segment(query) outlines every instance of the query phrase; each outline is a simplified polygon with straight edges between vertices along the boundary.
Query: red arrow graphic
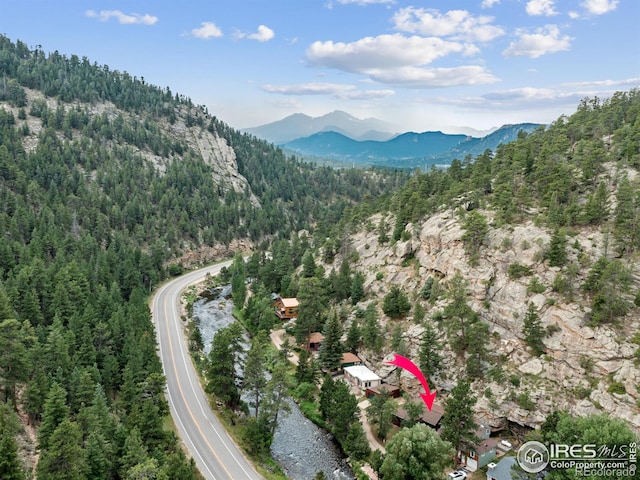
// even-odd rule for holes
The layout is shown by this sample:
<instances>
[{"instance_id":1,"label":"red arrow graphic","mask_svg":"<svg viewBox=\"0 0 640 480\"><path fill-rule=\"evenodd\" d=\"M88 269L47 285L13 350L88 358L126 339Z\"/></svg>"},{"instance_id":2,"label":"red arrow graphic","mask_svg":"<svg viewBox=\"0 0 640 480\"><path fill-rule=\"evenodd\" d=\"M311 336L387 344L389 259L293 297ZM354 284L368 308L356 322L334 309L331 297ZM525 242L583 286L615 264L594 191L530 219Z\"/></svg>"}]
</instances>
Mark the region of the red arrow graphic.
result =
<instances>
[{"instance_id":1,"label":"red arrow graphic","mask_svg":"<svg viewBox=\"0 0 640 480\"><path fill-rule=\"evenodd\" d=\"M394 359L389 362L384 362L388 364L394 365L406 370L417 378L424 387L425 393L419 394L430 412L431 411L437 392L436 390L431 392L426 379L424 375L421 371L418 366L414 364L411 360L403 356L394 353Z\"/></svg>"}]
</instances>

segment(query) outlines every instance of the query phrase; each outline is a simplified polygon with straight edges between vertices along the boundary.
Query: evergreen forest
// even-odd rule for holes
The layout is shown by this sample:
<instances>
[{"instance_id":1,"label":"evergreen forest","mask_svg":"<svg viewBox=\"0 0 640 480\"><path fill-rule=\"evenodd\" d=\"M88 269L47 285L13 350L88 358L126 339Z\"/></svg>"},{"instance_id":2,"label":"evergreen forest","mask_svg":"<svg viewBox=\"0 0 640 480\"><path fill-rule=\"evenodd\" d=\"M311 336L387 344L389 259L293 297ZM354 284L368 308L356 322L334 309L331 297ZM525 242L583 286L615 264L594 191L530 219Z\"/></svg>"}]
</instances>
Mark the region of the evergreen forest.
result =
<instances>
[{"instance_id":1,"label":"evergreen forest","mask_svg":"<svg viewBox=\"0 0 640 480\"><path fill-rule=\"evenodd\" d=\"M296 296L300 302L299 318L291 333L299 343L321 330L328 341L317 359L306 357L303 350L295 373L272 367L272 374L335 436L345 452L358 460L369 460L385 479L402 478L395 468L403 454L399 441L425 442L442 461L433 472L434 479L448 464L452 444L465 440L451 417L444 440L411 424L390 449L389 459L371 454L357 418L355 397L320 371L336 369L344 352L409 352L400 328L385 327L383 320L411 317L426 327L419 362L431 371L441 369L441 349L432 326L439 321L468 376L453 388L470 411L467 380L488 375L489 347L476 339L489 338L488 327L468 305L467 278L427 279L415 293L392 287L379 303L365 287L365 274L352 267L356 260L349 237L360 231L374 231L380 244L393 245L411 238L410 226L451 207L461 218L464 249L471 265L485 255L488 230L532 221L551 232L551 244L539 260L559 271L553 291L567 298L578 298L589 306L588 326L614 325L640 345L640 331L623 330L638 317L640 302L640 176L640 91L619 92L607 99L585 98L574 113L477 157L454 160L448 168L425 171L338 169L306 163L261 140L236 131L185 96L78 56L50 53L0 35L0 435L0 479L198 479L195 463L186 457L172 428L148 301L154 286L192 266L182 262L192 252L218 251L237 258L227 273L243 323L253 338L251 355L256 418L247 425L250 446L258 456L267 454L279 410L258 401L265 384L262 346L275 323L270 295ZM232 330L219 337L211 353L207 390L234 410L240 406L236 384L229 384L229 349L239 334ZM574 267L568 256L580 250L569 242L577 228L605 232L606 250ZM221 139L234 153L237 175L234 181L197 147L201 138ZM542 437L559 441L556 424L577 438L591 427L559 412L545 421ZM532 306L523 333L528 349L542 356L545 334ZM370 420L383 439L391 408L384 397L372 407ZM509 278L528 277L527 265L510 265ZM18 455L28 447L40 454L36 467ZM31 432L32 446L18 445L18 431ZM448 300L444 309L425 312L438 298ZM627 440L627 425L615 424ZM481 212L494 211L491 224ZM388 220L372 224L372 214Z\"/></svg>"}]
</instances>

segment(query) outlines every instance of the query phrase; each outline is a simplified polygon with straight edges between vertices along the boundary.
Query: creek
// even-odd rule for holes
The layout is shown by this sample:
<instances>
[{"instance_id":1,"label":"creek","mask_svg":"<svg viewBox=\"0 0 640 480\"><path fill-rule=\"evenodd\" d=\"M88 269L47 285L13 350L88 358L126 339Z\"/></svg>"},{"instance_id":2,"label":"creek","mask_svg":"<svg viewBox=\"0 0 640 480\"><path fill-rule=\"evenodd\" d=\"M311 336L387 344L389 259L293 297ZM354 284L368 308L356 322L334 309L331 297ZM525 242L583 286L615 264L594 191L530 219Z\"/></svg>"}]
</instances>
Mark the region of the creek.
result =
<instances>
[{"instance_id":1,"label":"creek","mask_svg":"<svg viewBox=\"0 0 640 480\"><path fill-rule=\"evenodd\" d=\"M290 480L312 480L318 471L323 471L328 479L339 480L353 479L354 475L334 442L331 434L316 425L304 416L295 402L289 400L290 413L281 412L271 448L272 456ZM230 296L231 292L230 286L209 290L193 304L193 321L200 329L204 345L205 354L210 352L212 340L217 331L233 322L233 303Z\"/></svg>"}]
</instances>

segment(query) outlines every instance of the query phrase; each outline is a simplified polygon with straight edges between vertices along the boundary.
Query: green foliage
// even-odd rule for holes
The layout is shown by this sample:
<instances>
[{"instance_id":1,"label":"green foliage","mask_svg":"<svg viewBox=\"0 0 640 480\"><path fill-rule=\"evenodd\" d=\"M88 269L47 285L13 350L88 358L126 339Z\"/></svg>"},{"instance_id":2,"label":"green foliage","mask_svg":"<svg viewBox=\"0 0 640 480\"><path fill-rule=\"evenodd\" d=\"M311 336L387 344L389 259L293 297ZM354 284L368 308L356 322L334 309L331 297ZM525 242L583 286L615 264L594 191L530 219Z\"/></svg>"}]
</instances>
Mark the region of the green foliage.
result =
<instances>
[{"instance_id":1,"label":"green foliage","mask_svg":"<svg viewBox=\"0 0 640 480\"><path fill-rule=\"evenodd\" d=\"M627 393L624 384L620 382L616 381L610 383L607 389L608 392L611 393L619 394L623 394Z\"/></svg>"},{"instance_id":2,"label":"green foliage","mask_svg":"<svg viewBox=\"0 0 640 480\"><path fill-rule=\"evenodd\" d=\"M445 469L451 465L455 453L450 443L441 439L439 435L432 429L422 424L418 424L410 428L404 429L394 436L386 448L386 454L380 468L380 472L384 478L391 478L395 480L433 480L443 478Z\"/></svg>"},{"instance_id":3,"label":"green foliage","mask_svg":"<svg viewBox=\"0 0 640 480\"><path fill-rule=\"evenodd\" d=\"M354 318L349 327L346 338L345 345L345 349L349 352L357 354L359 348L362 342L362 334L360 326L357 318Z\"/></svg>"},{"instance_id":4,"label":"green foliage","mask_svg":"<svg viewBox=\"0 0 640 480\"><path fill-rule=\"evenodd\" d=\"M627 267L618 259L611 260L602 256L593 264L583 285L585 291L592 295L592 308L590 324L595 325L603 323L610 323L623 316L631 309L632 303L627 297L630 291L632 279L631 273Z\"/></svg>"},{"instance_id":5,"label":"green foliage","mask_svg":"<svg viewBox=\"0 0 640 480\"><path fill-rule=\"evenodd\" d=\"M345 449L351 458L359 461L366 460L369 456L371 452L370 446L362 425L361 421L357 421L352 423L348 434L344 443Z\"/></svg>"},{"instance_id":6,"label":"green foliage","mask_svg":"<svg viewBox=\"0 0 640 480\"><path fill-rule=\"evenodd\" d=\"M566 264L567 260L567 241L564 233L559 230L555 230L551 238L549 248L545 256L549 262L549 266L562 266Z\"/></svg>"},{"instance_id":7,"label":"green foliage","mask_svg":"<svg viewBox=\"0 0 640 480\"><path fill-rule=\"evenodd\" d=\"M378 353L380 352L384 343L379 322L377 309L375 303L368 304L364 314L363 325L361 330L362 334L362 342L364 347Z\"/></svg>"},{"instance_id":8,"label":"green foliage","mask_svg":"<svg viewBox=\"0 0 640 480\"><path fill-rule=\"evenodd\" d=\"M340 367L344 350L341 340L343 330L338 317L337 313L334 309L329 315L323 330L324 339L320 348L319 359L321 366L328 369L336 369Z\"/></svg>"},{"instance_id":9,"label":"green foliage","mask_svg":"<svg viewBox=\"0 0 640 480\"><path fill-rule=\"evenodd\" d=\"M8 480L25 480L26 476L18 456L18 446L15 438L19 428L19 419L8 403L0 403L0 478Z\"/></svg>"},{"instance_id":10,"label":"green foliage","mask_svg":"<svg viewBox=\"0 0 640 480\"><path fill-rule=\"evenodd\" d=\"M606 445L619 451L620 447L631 442L637 442L637 438L624 420L614 418L607 414L589 415L582 417L573 417L565 412L552 412L541 427L542 440L547 444L553 443L560 444L576 444L583 445L587 444Z\"/></svg>"},{"instance_id":11,"label":"green foliage","mask_svg":"<svg viewBox=\"0 0 640 480\"><path fill-rule=\"evenodd\" d=\"M530 267L518 263L514 263L509 265L507 272L509 278L514 279L518 279L524 276L529 276L533 273Z\"/></svg>"},{"instance_id":12,"label":"green foliage","mask_svg":"<svg viewBox=\"0 0 640 480\"><path fill-rule=\"evenodd\" d=\"M469 293L468 286L468 282L457 272L450 282L449 297L451 301L445 308L443 312L444 317L448 319L446 325L449 341L456 353L461 353L467 350L469 343L468 329L471 325L479 320L478 314L467 304L466 299Z\"/></svg>"},{"instance_id":13,"label":"green foliage","mask_svg":"<svg viewBox=\"0 0 640 480\"><path fill-rule=\"evenodd\" d=\"M392 418L397 408L396 401L385 393L374 396L370 401L370 404L367 408L366 413L370 424L377 427L377 432L378 436L381 440L385 440L388 433L392 425Z\"/></svg>"},{"instance_id":14,"label":"green foliage","mask_svg":"<svg viewBox=\"0 0 640 480\"><path fill-rule=\"evenodd\" d=\"M456 385L452 390L444 406L445 413L442 419L442 431L441 436L443 440L450 442L456 452L460 449L461 445L465 442L476 440L475 433L477 426L474 421L474 409L477 399L471 392L469 383L463 379L459 379Z\"/></svg>"},{"instance_id":15,"label":"green foliage","mask_svg":"<svg viewBox=\"0 0 640 480\"><path fill-rule=\"evenodd\" d=\"M432 293L432 289L434 282L434 278L432 277L428 277L424 285L421 290L420 294L423 299L426 300L430 300Z\"/></svg>"},{"instance_id":16,"label":"green foliage","mask_svg":"<svg viewBox=\"0 0 640 480\"><path fill-rule=\"evenodd\" d=\"M319 406L322 417L326 422L338 441L344 445L354 423L358 423L359 411L358 403L356 397L349 392L349 387L345 382L339 381L335 381L328 375L326 375L321 388Z\"/></svg>"},{"instance_id":17,"label":"green foliage","mask_svg":"<svg viewBox=\"0 0 640 480\"><path fill-rule=\"evenodd\" d=\"M466 232L462 235L462 240L464 244L466 253L470 256L472 262L474 262L478 255L482 244L488 231L488 225L485 217L475 210L473 210L465 215L462 225L462 229Z\"/></svg>"},{"instance_id":18,"label":"green foliage","mask_svg":"<svg viewBox=\"0 0 640 480\"><path fill-rule=\"evenodd\" d=\"M240 395L236 379L235 365L242 350L241 341L242 329L238 323L234 322L228 326L218 330L213 338L211 349L209 353L209 364L207 370L207 376L206 391L215 395L228 406L232 408L239 406Z\"/></svg>"},{"instance_id":19,"label":"green foliage","mask_svg":"<svg viewBox=\"0 0 640 480\"><path fill-rule=\"evenodd\" d=\"M525 337L525 341L532 351L534 355L539 356L546 350L542 339L545 337L545 332L534 304L530 302L523 322L523 333Z\"/></svg>"},{"instance_id":20,"label":"green foliage","mask_svg":"<svg viewBox=\"0 0 640 480\"><path fill-rule=\"evenodd\" d=\"M442 358L441 354L442 348L438 340L436 332L431 322L426 322L424 325L424 330L420 341L419 356L419 365L422 371L427 375L432 375L438 372L442 365Z\"/></svg>"},{"instance_id":21,"label":"green foliage","mask_svg":"<svg viewBox=\"0 0 640 480\"><path fill-rule=\"evenodd\" d=\"M546 286L540 281L539 277L535 276L530 281L527 287L527 293L532 294L539 294L543 293L546 289Z\"/></svg>"},{"instance_id":22,"label":"green foliage","mask_svg":"<svg viewBox=\"0 0 640 480\"><path fill-rule=\"evenodd\" d=\"M410 311L411 307L407 295L401 290L399 286L394 285L384 298L383 301L383 312L388 316L392 318L397 318L405 316Z\"/></svg>"},{"instance_id":23,"label":"green foliage","mask_svg":"<svg viewBox=\"0 0 640 480\"><path fill-rule=\"evenodd\" d=\"M230 268L231 274L232 297L235 306L239 308L243 308L247 294L245 262L242 254L239 253L234 256L233 262Z\"/></svg>"},{"instance_id":24,"label":"green foliage","mask_svg":"<svg viewBox=\"0 0 640 480\"><path fill-rule=\"evenodd\" d=\"M525 392L520 393L517 398L517 402L520 407L526 410L532 410L535 408L536 404L530 397L530 395L528 391L523 391Z\"/></svg>"}]
</instances>

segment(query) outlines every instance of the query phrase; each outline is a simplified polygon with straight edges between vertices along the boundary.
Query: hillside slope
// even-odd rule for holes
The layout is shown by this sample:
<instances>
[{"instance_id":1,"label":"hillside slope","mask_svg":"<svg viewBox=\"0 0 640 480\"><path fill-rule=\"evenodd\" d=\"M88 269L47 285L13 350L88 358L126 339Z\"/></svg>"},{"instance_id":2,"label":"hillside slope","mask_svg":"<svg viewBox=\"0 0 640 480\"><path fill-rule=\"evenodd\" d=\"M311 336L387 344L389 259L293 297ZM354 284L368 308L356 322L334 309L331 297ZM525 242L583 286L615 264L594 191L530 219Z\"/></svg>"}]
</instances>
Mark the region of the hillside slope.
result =
<instances>
[{"instance_id":1,"label":"hillside slope","mask_svg":"<svg viewBox=\"0 0 640 480\"><path fill-rule=\"evenodd\" d=\"M457 273L468 281L467 303L489 327L487 341L488 356L483 359L483 375L471 375L478 398L477 413L497 429L508 427L509 422L534 428L539 427L552 410L563 409L574 415L604 412L627 421L640 432L640 414L638 410L640 375L637 364L638 345L631 340L640 327L640 312L637 308L630 310L621 325L588 325L589 300L579 293L571 302L552 288L561 269L541 260L541 252L549 248L552 232L529 221L513 226L489 228L481 247L478 262L470 262L464 247L462 221L453 210L445 210L416 224L408 224L406 228L408 239L391 245L378 243L378 232L361 233L351 236L351 245L358 259L350 268L365 275L364 288L379 305L394 285L408 293L413 304L423 304L428 318L439 318L451 299L444 293L436 300L426 301L419 295L427 279L436 278L443 289ZM445 396L455 383L454 379L466 375L467 353L456 353L451 345L445 319L432 321L437 331L445 360L442 370L433 376L436 386ZM573 235L568 260L577 263L578 257L597 259L605 240L600 232L587 227ZM523 321L530 303L534 305L544 329L551 332L544 340L544 355L538 357L528 348L523 331ZM417 359L424 327L411 314L404 320L387 319L388 338L399 324L412 357ZM387 358L369 354L369 359L388 381L395 383L395 375L381 362ZM508 273L514 264L529 268L528 275L515 279ZM401 380L412 391L419 391L419 385L408 375ZM588 268L580 268L574 281L579 285L588 277ZM640 265L633 266L633 277L640 280ZM534 292L530 286L535 277L542 287ZM490 224L496 212L482 211ZM371 220L377 224L382 218L376 217ZM621 385L615 392L611 385Z\"/></svg>"}]
</instances>

